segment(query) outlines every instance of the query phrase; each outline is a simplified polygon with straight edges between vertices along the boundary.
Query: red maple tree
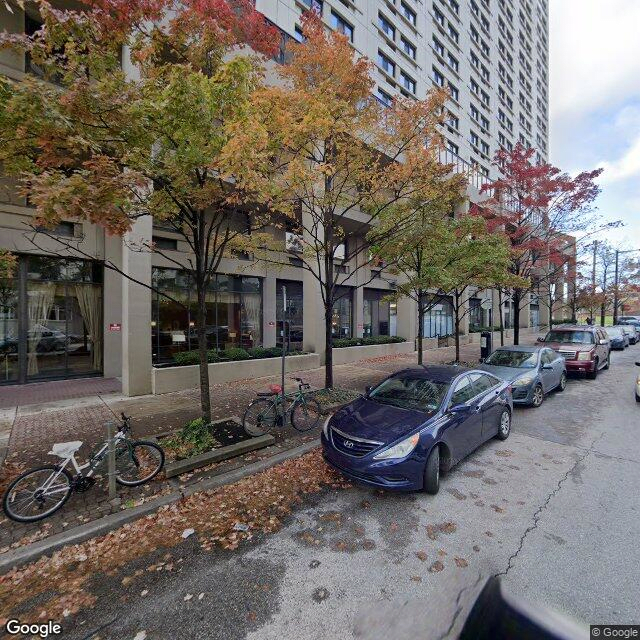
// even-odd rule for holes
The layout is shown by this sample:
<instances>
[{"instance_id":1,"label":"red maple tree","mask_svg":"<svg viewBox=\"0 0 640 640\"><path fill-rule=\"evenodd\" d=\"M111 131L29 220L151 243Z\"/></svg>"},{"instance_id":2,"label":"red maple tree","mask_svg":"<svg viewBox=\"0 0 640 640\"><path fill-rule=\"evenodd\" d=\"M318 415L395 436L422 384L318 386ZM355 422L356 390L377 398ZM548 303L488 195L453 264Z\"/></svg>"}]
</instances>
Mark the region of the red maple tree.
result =
<instances>
[{"instance_id":1,"label":"red maple tree","mask_svg":"<svg viewBox=\"0 0 640 640\"><path fill-rule=\"evenodd\" d=\"M473 213L486 217L490 229L506 235L511 247L511 273L527 281L529 285L512 289L514 332L514 344L519 344L520 312L529 301L529 294L546 271L554 268L555 257L561 255L566 244L566 235L586 231L595 224L594 202L601 190L595 181L603 169L582 172L573 178L551 164L533 161L535 150L518 144L510 151L502 149L496 153L494 164L499 168L500 176L496 181L485 183L480 191L491 196L480 205L473 206Z\"/></svg>"}]
</instances>

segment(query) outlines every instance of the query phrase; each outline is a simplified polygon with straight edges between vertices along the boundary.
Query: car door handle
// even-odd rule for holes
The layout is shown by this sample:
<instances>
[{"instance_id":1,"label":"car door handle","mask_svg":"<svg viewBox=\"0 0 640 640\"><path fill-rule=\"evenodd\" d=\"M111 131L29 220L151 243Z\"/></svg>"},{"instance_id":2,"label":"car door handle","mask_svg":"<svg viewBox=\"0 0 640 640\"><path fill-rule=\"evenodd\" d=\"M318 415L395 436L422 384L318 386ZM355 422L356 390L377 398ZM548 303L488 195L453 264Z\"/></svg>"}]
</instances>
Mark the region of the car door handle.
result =
<instances>
[{"instance_id":1,"label":"car door handle","mask_svg":"<svg viewBox=\"0 0 640 640\"><path fill-rule=\"evenodd\" d=\"M476 405L473 409L474 414L475 413L479 413L481 410L481 409L480 405Z\"/></svg>"}]
</instances>

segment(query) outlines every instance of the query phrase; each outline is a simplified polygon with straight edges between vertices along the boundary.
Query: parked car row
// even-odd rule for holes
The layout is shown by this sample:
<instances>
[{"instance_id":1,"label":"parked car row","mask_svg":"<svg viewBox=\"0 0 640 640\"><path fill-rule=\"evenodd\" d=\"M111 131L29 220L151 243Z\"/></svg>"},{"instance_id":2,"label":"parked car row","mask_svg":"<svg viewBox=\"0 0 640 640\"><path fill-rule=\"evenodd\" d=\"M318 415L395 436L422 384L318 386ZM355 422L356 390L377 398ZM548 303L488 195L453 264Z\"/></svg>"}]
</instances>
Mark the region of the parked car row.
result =
<instances>
[{"instance_id":1,"label":"parked car row","mask_svg":"<svg viewBox=\"0 0 640 640\"><path fill-rule=\"evenodd\" d=\"M605 328L588 325L560 326L551 330L533 346L507 346L496 349L482 364L473 369L455 365L419 366L405 369L389 376L362 396L326 419L321 436L324 457L329 464L350 478L365 484L388 489L423 490L433 494L438 492L441 475L490 438L505 439L509 436L514 403L540 407L547 393L565 390L569 371L596 379L600 371L609 368L611 349L618 337L623 345L629 345L631 333L619 327ZM640 376L638 376L636 398L640 403Z\"/></svg>"}]
</instances>

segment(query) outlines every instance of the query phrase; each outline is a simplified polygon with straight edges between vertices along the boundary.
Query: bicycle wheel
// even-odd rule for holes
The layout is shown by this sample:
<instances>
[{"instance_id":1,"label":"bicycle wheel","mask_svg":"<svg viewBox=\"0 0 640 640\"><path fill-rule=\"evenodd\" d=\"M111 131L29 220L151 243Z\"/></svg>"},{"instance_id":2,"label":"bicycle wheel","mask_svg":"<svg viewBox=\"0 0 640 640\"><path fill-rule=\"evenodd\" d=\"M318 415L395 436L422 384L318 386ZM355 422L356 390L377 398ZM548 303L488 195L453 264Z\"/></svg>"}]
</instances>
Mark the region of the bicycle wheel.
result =
<instances>
[{"instance_id":1,"label":"bicycle wheel","mask_svg":"<svg viewBox=\"0 0 640 640\"><path fill-rule=\"evenodd\" d=\"M56 477L59 469L53 465L46 465L23 473L10 484L3 498L3 510L9 519L19 522L33 522L41 520L51 515L63 506L70 496L72 491L72 476L63 468Z\"/></svg>"},{"instance_id":2,"label":"bicycle wheel","mask_svg":"<svg viewBox=\"0 0 640 640\"><path fill-rule=\"evenodd\" d=\"M245 431L249 436L254 437L266 434L274 429L277 423L277 405L273 400L266 398L260 398L251 402L248 406L243 417L243 427Z\"/></svg>"},{"instance_id":3,"label":"bicycle wheel","mask_svg":"<svg viewBox=\"0 0 640 640\"><path fill-rule=\"evenodd\" d=\"M322 418L322 411L319 403L314 398L310 398L296 402L291 415L291 421L294 428L299 431L307 431L315 428L319 426Z\"/></svg>"},{"instance_id":4,"label":"bicycle wheel","mask_svg":"<svg viewBox=\"0 0 640 640\"><path fill-rule=\"evenodd\" d=\"M116 483L126 486L139 486L153 479L163 469L165 457L164 452L160 446L152 442L144 441L128 441L119 444L116 450Z\"/></svg>"}]
</instances>

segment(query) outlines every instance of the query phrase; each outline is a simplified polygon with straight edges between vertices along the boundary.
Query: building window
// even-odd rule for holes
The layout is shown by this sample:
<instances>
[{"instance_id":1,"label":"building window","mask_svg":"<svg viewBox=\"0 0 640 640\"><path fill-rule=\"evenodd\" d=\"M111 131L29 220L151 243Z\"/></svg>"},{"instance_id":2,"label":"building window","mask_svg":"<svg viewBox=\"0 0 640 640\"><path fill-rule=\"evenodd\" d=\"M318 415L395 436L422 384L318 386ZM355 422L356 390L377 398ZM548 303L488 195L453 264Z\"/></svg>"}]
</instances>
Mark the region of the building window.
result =
<instances>
[{"instance_id":1,"label":"building window","mask_svg":"<svg viewBox=\"0 0 640 640\"><path fill-rule=\"evenodd\" d=\"M352 289L349 287L336 287L336 298L333 305L332 324L332 336L335 338L352 338Z\"/></svg>"},{"instance_id":2,"label":"building window","mask_svg":"<svg viewBox=\"0 0 640 640\"><path fill-rule=\"evenodd\" d=\"M414 94L416 93L416 81L410 77L402 70L400 74L402 84L407 90Z\"/></svg>"},{"instance_id":3,"label":"building window","mask_svg":"<svg viewBox=\"0 0 640 640\"><path fill-rule=\"evenodd\" d=\"M363 337L392 336L396 335L397 325L395 318L392 324L391 303L382 299L390 293L387 291L363 288L363 302L364 306L363 321ZM394 312L398 309L394 302ZM392 315L396 316L396 312Z\"/></svg>"},{"instance_id":4,"label":"building window","mask_svg":"<svg viewBox=\"0 0 640 640\"><path fill-rule=\"evenodd\" d=\"M445 18L443 13L437 9L434 4L433 9L434 20L444 28L445 26Z\"/></svg>"},{"instance_id":5,"label":"building window","mask_svg":"<svg viewBox=\"0 0 640 640\"><path fill-rule=\"evenodd\" d=\"M448 86L451 96L453 100L458 101L459 99L459 92L457 88L450 82L448 82Z\"/></svg>"},{"instance_id":6,"label":"building window","mask_svg":"<svg viewBox=\"0 0 640 640\"><path fill-rule=\"evenodd\" d=\"M411 24L416 25L416 12L403 2L401 2L401 8L402 14Z\"/></svg>"},{"instance_id":7,"label":"building window","mask_svg":"<svg viewBox=\"0 0 640 640\"><path fill-rule=\"evenodd\" d=\"M453 309L451 297L445 297L438 300L436 304L432 306L430 310L426 312L423 323L423 335L427 338L432 338L453 335ZM434 302L434 297L429 295L429 303Z\"/></svg>"},{"instance_id":8,"label":"building window","mask_svg":"<svg viewBox=\"0 0 640 640\"><path fill-rule=\"evenodd\" d=\"M332 10L331 13L331 25L333 29L346 36L347 36L350 41L353 41L353 37L354 31L353 26Z\"/></svg>"},{"instance_id":9,"label":"building window","mask_svg":"<svg viewBox=\"0 0 640 640\"><path fill-rule=\"evenodd\" d=\"M433 73L433 80L435 84L441 87L445 87L445 79L443 74L434 67L433 69L432 67Z\"/></svg>"},{"instance_id":10,"label":"building window","mask_svg":"<svg viewBox=\"0 0 640 640\"><path fill-rule=\"evenodd\" d=\"M458 145L454 144L454 143L447 139L446 144L447 149L456 155L459 155L459 149Z\"/></svg>"},{"instance_id":11,"label":"building window","mask_svg":"<svg viewBox=\"0 0 640 640\"><path fill-rule=\"evenodd\" d=\"M434 36L433 37L433 45L434 49L438 55L444 58L445 54L445 49L441 42Z\"/></svg>"},{"instance_id":12,"label":"building window","mask_svg":"<svg viewBox=\"0 0 640 640\"><path fill-rule=\"evenodd\" d=\"M459 40L459 35L456 29L449 23L448 26L448 33L450 38L457 44L458 44Z\"/></svg>"},{"instance_id":13,"label":"building window","mask_svg":"<svg viewBox=\"0 0 640 640\"><path fill-rule=\"evenodd\" d=\"M262 345L262 280L256 277L216 274L206 294L206 335L208 348L222 350L233 347L249 348ZM176 352L197 349L197 336L195 324L197 295L189 273L179 270L154 267L152 273L153 283L156 290L152 298L152 354L154 363L171 361ZM171 299L160 293L165 292Z\"/></svg>"},{"instance_id":14,"label":"building window","mask_svg":"<svg viewBox=\"0 0 640 640\"><path fill-rule=\"evenodd\" d=\"M378 14L378 21L379 27L388 38L395 41L395 28L382 14Z\"/></svg>"},{"instance_id":15,"label":"building window","mask_svg":"<svg viewBox=\"0 0 640 640\"><path fill-rule=\"evenodd\" d=\"M449 65L456 73L458 72L459 64L457 59L450 53L448 53L447 60Z\"/></svg>"},{"instance_id":16,"label":"building window","mask_svg":"<svg viewBox=\"0 0 640 640\"><path fill-rule=\"evenodd\" d=\"M401 44L403 49L405 53L415 60L416 58L416 47L403 36L401 38Z\"/></svg>"},{"instance_id":17,"label":"building window","mask_svg":"<svg viewBox=\"0 0 640 640\"><path fill-rule=\"evenodd\" d=\"M162 250L166 250L177 251L177 240L163 237L153 236L152 241L155 249Z\"/></svg>"},{"instance_id":18,"label":"building window","mask_svg":"<svg viewBox=\"0 0 640 640\"><path fill-rule=\"evenodd\" d=\"M377 99L386 107L390 107L392 103L393 97L380 88L377 88Z\"/></svg>"},{"instance_id":19,"label":"building window","mask_svg":"<svg viewBox=\"0 0 640 640\"><path fill-rule=\"evenodd\" d=\"M283 337L288 350L303 351L303 283L294 281L277 280L276 287L276 320L277 324L276 335L276 345L282 347L283 341ZM283 286L286 286L286 311L283 305Z\"/></svg>"},{"instance_id":20,"label":"building window","mask_svg":"<svg viewBox=\"0 0 640 640\"><path fill-rule=\"evenodd\" d=\"M378 66L382 69L388 74L395 77L395 63L389 59L386 55L379 51L378 54Z\"/></svg>"}]
</instances>

